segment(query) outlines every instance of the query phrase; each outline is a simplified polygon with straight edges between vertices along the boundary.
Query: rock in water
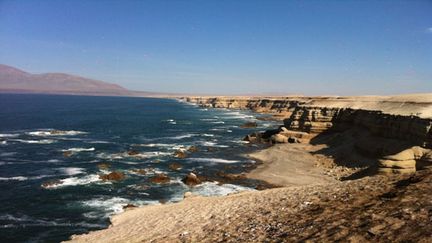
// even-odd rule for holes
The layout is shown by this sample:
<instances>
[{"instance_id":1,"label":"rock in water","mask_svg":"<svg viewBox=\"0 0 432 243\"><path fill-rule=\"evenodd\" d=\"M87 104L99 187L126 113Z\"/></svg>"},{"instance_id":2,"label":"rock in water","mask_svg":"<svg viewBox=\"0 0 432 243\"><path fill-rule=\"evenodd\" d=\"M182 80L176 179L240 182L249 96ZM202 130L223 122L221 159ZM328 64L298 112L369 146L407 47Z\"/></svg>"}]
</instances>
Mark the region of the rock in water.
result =
<instances>
[{"instance_id":1,"label":"rock in water","mask_svg":"<svg viewBox=\"0 0 432 243\"><path fill-rule=\"evenodd\" d=\"M196 146L192 146L190 147L189 147L187 151L193 153L194 152L198 152L199 151L197 147Z\"/></svg>"},{"instance_id":2,"label":"rock in water","mask_svg":"<svg viewBox=\"0 0 432 243\"><path fill-rule=\"evenodd\" d=\"M183 159L187 157L187 154L183 151L179 150L175 152L174 155L174 156L178 158Z\"/></svg>"},{"instance_id":3,"label":"rock in water","mask_svg":"<svg viewBox=\"0 0 432 243\"><path fill-rule=\"evenodd\" d=\"M207 152L213 152L217 151L217 148L213 147L207 147Z\"/></svg>"},{"instance_id":4,"label":"rock in water","mask_svg":"<svg viewBox=\"0 0 432 243\"><path fill-rule=\"evenodd\" d=\"M193 186L197 185L201 183L201 181L197 176L197 175L191 172L192 173L189 173L183 180L182 178L182 182L189 186Z\"/></svg>"},{"instance_id":5,"label":"rock in water","mask_svg":"<svg viewBox=\"0 0 432 243\"><path fill-rule=\"evenodd\" d=\"M239 127L244 128L255 128L257 127L257 123L255 122L247 122Z\"/></svg>"},{"instance_id":6,"label":"rock in water","mask_svg":"<svg viewBox=\"0 0 432 243\"><path fill-rule=\"evenodd\" d=\"M104 180L105 181L109 180L112 181L119 181L125 179L126 175L125 177L124 173L118 171L114 171L108 174L103 175L99 175L100 179Z\"/></svg>"},{"instance_id":7,"label":"rock in water","mask_svg":"<svg viewBox=\"0 0 432 243\"><path fill-rule=\"evenodd\" d=\"M134 156L139 154L139 152L135 150L131 150L127 151L127 154L130 156Z\"/></svg>"},{"instance_id":8,"label":"rock in water","mask_svg":"<svg viewBox=\"0 0 432 243\"><path fill-rule=\"evenodd\" d=\"M177 163L171 163L169 166L170 169L176 171L180 170L182 167L182 165Z\"/></svg>"},{"instance_id":9,"label":"rock in water","mask_svg":"<svg viewBox=\"0 0 432 243\"><path fill-rule=\"evenodd\" d=\"M72 156L72 152L70 151L65 151L63 154L64 157L71 157Z\"/></svg>"},{"instance_id":10,"label":"rock in water","mask_svg":"<svg viewBox=\"0 0 432 243\"><path fill-rule=\"evenodd\" d=\"M54 186L62 184L62 181L57 179L58 180L53 180L42 183L41 187L42 185L42 187L47 189Z\"/></svg>"},{"instance_id":11,"label":"rock in water","mask_svg":"<svg viewBox=\"0 0 432 243\"><path fill-rule=\"evenodd\" d=\"M142 175L146 175L147 173L148 172L144 169L133 169L132 171L135 173Z\"/></svg>"},{"instance_id":12,"label":"rock in water","mask_svg":"<svg viewBox=\"0 0 432 243\"><path fill-rule=\"evenodd\" d=\"M162 174L158 174L151 178L150 177L150 181L153 183L162 184L168 183L170 182L170 178L165 174L161 173Z\"/></svg>"}]
</instances>

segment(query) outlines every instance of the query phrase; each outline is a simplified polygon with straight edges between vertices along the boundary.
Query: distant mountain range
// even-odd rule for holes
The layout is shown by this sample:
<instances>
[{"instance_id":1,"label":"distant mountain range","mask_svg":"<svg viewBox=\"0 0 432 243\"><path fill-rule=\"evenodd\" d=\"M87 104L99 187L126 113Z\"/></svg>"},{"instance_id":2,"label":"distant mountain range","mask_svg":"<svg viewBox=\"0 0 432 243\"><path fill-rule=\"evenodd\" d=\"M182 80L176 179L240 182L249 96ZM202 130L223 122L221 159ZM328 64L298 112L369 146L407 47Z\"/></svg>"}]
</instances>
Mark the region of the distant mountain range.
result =
<instances>
[{"instance_id":1,"label":"distant mountain range","mask_svg":"<svg viewBox=\"0 0 432 243\"><path fill-rule=\"evenodd\" d=\"M132 91L115 84L97 80L90 79L78 76L61 73L54 73L32 74L10 66L0 64L0 93L33 93L56 94L87 95L116 96L170 96L170 94L154 93L150 92Z\"/></svg>"}]
</instances>

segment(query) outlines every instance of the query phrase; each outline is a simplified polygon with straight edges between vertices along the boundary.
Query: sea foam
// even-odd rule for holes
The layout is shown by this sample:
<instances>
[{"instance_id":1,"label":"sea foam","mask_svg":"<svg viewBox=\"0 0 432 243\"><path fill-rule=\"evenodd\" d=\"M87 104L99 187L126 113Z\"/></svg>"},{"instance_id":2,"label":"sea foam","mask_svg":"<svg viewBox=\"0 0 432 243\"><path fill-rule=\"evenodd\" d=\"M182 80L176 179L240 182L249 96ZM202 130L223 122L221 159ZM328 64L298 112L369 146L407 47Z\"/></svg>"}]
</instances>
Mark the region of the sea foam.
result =
<instances>
[{"instance_id":1,"label":"sea foam","mask_svg":"<svg viewBox=\"0 0 432 243\"><path fill-rule=\"evenodd\" d=\"M93 147L89 148L72 148L60 150L63 152L88 152L93 151L96 149Z\"/></svg>"},{"instance_id":2,"label":"sea foam","mask_svg":"<svg viewBox=\"0 0 432 243\"><path fill-rule=\"evenodd\" d=\"M217 163L237 163L241 161L236 160L229 160L218 158L190 158L187 160L199 162Z\"/></svg>"},{"instance_id":3,"label":"sea foam","mask_svg":"<svg viewBox=\"0 0 432 243\"><path fill-rule=\"evenodd\" d=\"M48 130L41 130L29 132L26 134L33 136L72 136L84 134L87 134L87 132L71 130L67 131L50 129L46 129Z\"/></svg>"}]
</instances>

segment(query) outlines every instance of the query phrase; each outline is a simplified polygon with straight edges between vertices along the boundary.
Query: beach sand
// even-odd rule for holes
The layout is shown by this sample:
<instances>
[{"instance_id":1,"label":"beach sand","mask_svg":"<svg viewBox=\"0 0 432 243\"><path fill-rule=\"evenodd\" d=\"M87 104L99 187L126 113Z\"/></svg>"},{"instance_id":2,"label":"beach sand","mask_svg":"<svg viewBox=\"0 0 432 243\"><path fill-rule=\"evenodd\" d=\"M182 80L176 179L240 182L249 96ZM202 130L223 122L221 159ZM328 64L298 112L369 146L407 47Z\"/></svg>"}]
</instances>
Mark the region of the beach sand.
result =
<instances>
[{"instance_id":1,"label":"beach sand","mask_svg":"<svg viewBox=\"0 0 432 243\"><path fill-rule=\"evenodd\" d=\"M308 144L277 144L269 148L248 155L252 158L264 162L246 176L250 178L266 181L274 185L283 186L298 186L334 182L335 179L328 176L324 175L325 171L321 168L316 166L318 158L311 153L313 153L323 148L323 145L315 146Z\"/></svg>"}]
</instances>

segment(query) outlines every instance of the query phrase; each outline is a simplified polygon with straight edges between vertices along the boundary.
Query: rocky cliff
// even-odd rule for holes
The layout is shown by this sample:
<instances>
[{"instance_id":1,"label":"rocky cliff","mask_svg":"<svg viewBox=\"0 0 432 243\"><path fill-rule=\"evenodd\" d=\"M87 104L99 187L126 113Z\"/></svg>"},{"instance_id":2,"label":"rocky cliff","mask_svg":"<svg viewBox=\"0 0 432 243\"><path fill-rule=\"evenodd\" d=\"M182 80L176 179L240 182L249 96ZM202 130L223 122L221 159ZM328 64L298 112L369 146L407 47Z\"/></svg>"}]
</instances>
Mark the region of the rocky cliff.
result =
<instances>
[{"instance_id":1,"label":"rocky cliff","mask_svg":"<svg viewBox=\"0 0 432 243\"><path fill-rule=\"evenodd\" d=\"M275 118L283 120L283 126L272 138L273 142L299 141L292 137L303 139L301 141L313 143L320 140L319 137L338 134L341 143L352 144L352 151L370 158L374 158L381 171L392 172L412 172L422 164L427 165L432 162L432 93L412 96L382 97L293 97L273 98L223 97L211 98L193 97L183 98L187 101L205 107L244 109L248 109L258 112L264 112L273 114Z\"/></svg>"}]
</instances>

